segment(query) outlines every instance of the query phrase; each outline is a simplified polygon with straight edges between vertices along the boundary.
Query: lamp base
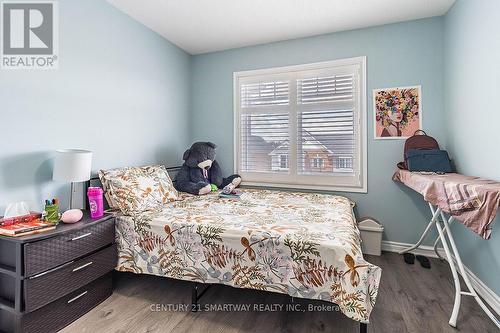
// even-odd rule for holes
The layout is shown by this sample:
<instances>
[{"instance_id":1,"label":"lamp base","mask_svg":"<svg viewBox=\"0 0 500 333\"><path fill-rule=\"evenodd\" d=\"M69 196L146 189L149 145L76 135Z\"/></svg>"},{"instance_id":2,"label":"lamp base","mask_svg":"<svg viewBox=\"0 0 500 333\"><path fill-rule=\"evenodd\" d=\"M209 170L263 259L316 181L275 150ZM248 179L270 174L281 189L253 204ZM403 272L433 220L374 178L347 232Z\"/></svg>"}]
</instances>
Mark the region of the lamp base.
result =
<instances>
[{"instance_id":1,"label":"lamp base","mask_svg":"<svg viewBox=\"0 0 500 333\"><path fill-rule=\"evenodd\" d=\"M74 182L71 182L70 191L69 209L70 210L74 209L73 208L73 200L74 186Z\"/></svg>"}]
</instances>

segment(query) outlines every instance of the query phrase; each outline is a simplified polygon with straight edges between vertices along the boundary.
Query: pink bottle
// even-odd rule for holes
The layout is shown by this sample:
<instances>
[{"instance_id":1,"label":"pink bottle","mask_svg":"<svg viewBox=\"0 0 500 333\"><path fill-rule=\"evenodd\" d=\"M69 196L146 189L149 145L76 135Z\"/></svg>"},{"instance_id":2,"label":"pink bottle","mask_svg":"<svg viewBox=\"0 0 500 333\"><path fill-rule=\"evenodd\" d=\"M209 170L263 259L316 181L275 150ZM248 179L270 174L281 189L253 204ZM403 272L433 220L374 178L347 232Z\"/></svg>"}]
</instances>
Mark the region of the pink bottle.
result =
<instances>
[{"instance_id":1,"label":"pink bottle","mask_svg":"<svg viewBox=\"0 0 500 333\"><path fill-rule=\"evenodd\" d=\"M104 215L103 200L103 190L99 187L89 187L87 191L87 195L88 197L91 216L92 219L96 219L101 217Z\"/></svg>"}]
</instances>

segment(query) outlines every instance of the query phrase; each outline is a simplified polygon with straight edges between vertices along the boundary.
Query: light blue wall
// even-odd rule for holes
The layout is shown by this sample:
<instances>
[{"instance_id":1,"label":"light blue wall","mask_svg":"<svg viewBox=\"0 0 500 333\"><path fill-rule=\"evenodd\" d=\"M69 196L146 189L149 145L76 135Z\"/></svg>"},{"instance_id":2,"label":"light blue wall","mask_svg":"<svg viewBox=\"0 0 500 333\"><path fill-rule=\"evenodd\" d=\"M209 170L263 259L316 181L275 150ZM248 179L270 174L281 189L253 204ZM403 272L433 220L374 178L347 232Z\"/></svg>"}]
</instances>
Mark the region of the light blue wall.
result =
<instances>
[{"instance_id":1,"label":"light blue wall","mask_svg":"<svg viewBox=\"0 0 500 333\"><path fill-rule=\"evenodd\" d=\"M500 181L500 156L499 152L500 134L500 109L498 102L500 83L500 38L498 34L500 30L500 0L458 0L445 17L444 26L445 49L444 56L445 70L444 74L446 122L442 127L447 129L448 147L460 173L479 176ZM500 293L500 227L497 219L491 240L485 241L460 225L455 226L454 233L465 264L481 279L498 294Z\"/></svg>"},{"instance_id":2,"label":"light blue wall","mask_svg":"<svg viewBox=\"0 0 500 333\"><path fill-rule=\"evenodd\" d=\"M386 228L384 238L392 241L411 242L420 234L429 216L420 196L390 181L396 162L401 160L403 141L373 141L371 89L403 85L422 84L424 128L449 149L460 170L465 173L500 179L499 156L497 152L499 113L493 97L498 95L500 46L496 33L499 29L500 2L494 0L458 1L446 17L421 20L219 52L192 57L101 0L60 0L60 69L53 71L0 71L0 215L7 202L25 200L38 210L43 198L58 195L65 201L69 187L51 181L52 153L57 148L86 148L94 151L93 169L160 162L170 165L179 165L183 150L194 140L211 140L219 144L218 157L226 173L233 172L233 117L232 72L237 71L314 62L367 55L369 194L342 194L356 200L358 216L370 215L380 220ZM465 263L496 292L500 294L500 255L499 231L494 232L491 241L483 241L457 224L455 232Z\"/></svg>"},{"instance_id":3,"label":"light blue wall","mask_svg":"<svg viewBox=\"0 0 500 333\"><path fill-rule=\"evenodd\" d=\"M419 195L393 182L391 177L396 168L396 163L402 159L404 140L374 141L373 136L372 89L397 86L422 85L423 101L423 127L444 146L445 142L442 97L443 90L442 73L442 18L427 19L307 38L194 56L192 69L193 107L191 121L193 140L210 140L218 144L218 159L226 173L232 172L233 164L233 72L237 71L307 63L367 55L368 119L368 194L343 194L357 201L358 216L370 215L378 219L385 227L385 239L402 242L413 242L420 235L429 217L428 209Z\"/></svg>"},{"instance_id":4,"label":"light blue wall","mask_svg":"<svg viewBox=\"0 0 500 333\"><path fill-rule=\"evenodd\" d=\"M189 141L189 104L190 56L186 53L102 0L59 0L60 16L60 65L58 70L46 71L0 71L0 216L7 202L24 200L29 202L34 209L39 209L44 198L59 195L65 200L69 194L68 186L52 182L52 152L58 148L85 148L94 151L93 169L160 162L176 166L181 160L182 154Z\"/></svg>"}]
</instances>

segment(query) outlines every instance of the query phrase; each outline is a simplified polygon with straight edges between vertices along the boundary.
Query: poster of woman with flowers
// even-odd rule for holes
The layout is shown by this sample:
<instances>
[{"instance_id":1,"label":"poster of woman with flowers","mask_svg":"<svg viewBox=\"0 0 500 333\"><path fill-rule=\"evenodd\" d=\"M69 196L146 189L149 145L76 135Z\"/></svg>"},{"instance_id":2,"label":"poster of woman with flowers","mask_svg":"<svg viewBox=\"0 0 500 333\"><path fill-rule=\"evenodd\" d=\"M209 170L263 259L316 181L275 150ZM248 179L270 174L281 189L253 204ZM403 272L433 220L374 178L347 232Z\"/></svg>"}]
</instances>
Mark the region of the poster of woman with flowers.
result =
<instances>
[{"instance_id":1,"label":"poster of woman with flowers","mask_svg":"<svg viewBox=\"0 0 500 333\"><path fill-rule=\"evenodd\" d=\"M413 86L411 87L405 87L378 89L373 91L373 98L375 118L375 139L405 139L413 135L417 130L422 129L421 91L421 86Z\"/></svg>"}]
</instances>

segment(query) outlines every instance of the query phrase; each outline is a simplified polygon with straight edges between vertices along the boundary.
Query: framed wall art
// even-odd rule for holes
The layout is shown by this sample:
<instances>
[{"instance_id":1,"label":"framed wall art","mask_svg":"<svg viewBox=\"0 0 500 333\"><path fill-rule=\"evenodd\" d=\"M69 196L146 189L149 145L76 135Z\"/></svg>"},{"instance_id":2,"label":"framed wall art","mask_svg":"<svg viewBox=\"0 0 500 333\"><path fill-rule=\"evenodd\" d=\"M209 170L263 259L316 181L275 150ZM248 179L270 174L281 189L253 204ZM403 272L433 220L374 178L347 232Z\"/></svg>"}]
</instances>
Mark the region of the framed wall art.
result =
<instances>
[{"instance_id":1,"label":"framed wall art","mask_svg":"<svg viewBox=\"0 0 500 333\"><path fill-rule=\"evenodd\" d=\"M422 130L422 101L421 86L410 86L408 87L402 87L378 89L373 90L374 124L374 131L375 139L405 139L411 136L418 130Z\"/></svg>"}]
</instances>

